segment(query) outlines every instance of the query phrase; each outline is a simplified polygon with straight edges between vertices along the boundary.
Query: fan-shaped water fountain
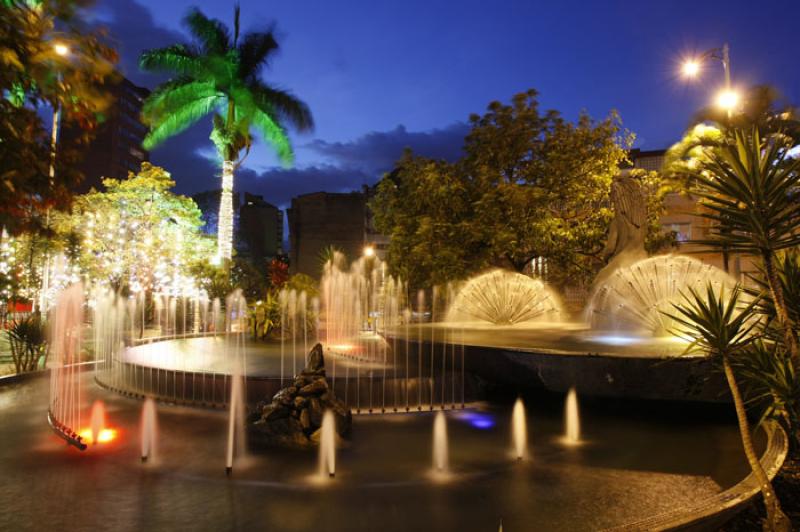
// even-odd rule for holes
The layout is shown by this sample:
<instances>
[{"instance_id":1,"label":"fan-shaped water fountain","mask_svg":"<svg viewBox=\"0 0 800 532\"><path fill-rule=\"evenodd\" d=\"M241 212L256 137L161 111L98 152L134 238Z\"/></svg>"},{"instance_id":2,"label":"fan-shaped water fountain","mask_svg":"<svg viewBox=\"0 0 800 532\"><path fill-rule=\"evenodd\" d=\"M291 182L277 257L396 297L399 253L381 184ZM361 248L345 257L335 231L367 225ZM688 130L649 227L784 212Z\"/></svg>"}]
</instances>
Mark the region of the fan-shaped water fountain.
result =
<instances>
[{"instance_id":1,"label":"fan-shaped water fountain","mask_svg":"<svg viewBox=\"0 0 800 532\"><path fill-rule=\"evenodd\" d=\"M679 303L690 287L700 291L710 282L717 290L732 289L736 282L731 276L717 268L690 257L678 255L662 255L641 260L627 267L619 268L597 287L587 308L587 317L593 329L608 330L619 330L648 333L657 336L667 335L675 329L675 324L668 314L674 311L673 304Z\"/></svg>"},{"instance_id":2,"label":"fan-shaped water fountain","mask_svg":"<svg viewBox=\"0 0 800 532\"><path fill-rule=\"evenodd\" d=\"M562 307L558 297L543 281L518 273L500 269L496 269L472 278L459 290L448 312L447 322L482 321L497 325L513 325L518 323L540 321L558 321L561 315Z\"/></svg>"}]
</instances>

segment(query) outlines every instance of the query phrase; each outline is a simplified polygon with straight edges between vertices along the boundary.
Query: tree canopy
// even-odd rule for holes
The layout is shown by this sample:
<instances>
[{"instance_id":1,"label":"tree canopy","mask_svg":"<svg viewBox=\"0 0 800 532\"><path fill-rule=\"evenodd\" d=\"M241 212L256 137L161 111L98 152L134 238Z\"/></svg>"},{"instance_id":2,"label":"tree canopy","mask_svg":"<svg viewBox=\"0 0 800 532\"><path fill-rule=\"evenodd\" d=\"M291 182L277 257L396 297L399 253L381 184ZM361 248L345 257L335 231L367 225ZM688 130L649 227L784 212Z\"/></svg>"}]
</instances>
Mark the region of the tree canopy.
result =
<instances>
[{"instance_id":1,"label":"tree canopy","mask_svg":"<svg viewBox=\"0 0 800 532\"><path fill-rule=\"evenodd\" d=\"M470 116L472 128L465 140L463 158L453 163L432 160L406 153L395 170L383 178L371 203L378 229L391 237L389 260L392 269L415 285L437 284L466 276L491 265L510 267L520 272L536 258L546 259L550 280L562 285L569 278L579 281L589 279L603 262L603 243L613 212L608 200L611 184L626 156L633 135L623 131L616 112L597 122L583 112L575 122L566 121L557 111L540 111L535 90L514 95L510 105L492 101L485 114Z\"/></svg>"}]
</instances>

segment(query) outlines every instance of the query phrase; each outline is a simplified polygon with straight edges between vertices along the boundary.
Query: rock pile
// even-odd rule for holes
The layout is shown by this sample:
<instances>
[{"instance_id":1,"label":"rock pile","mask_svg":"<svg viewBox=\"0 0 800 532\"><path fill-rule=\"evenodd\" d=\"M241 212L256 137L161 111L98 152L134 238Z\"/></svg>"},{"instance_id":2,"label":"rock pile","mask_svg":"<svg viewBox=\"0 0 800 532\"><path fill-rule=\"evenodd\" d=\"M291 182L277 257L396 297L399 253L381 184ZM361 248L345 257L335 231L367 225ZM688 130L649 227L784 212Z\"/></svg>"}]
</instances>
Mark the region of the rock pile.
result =
<instances>
[{"instance_id":1,"label":"rock pile","mask_svg":"<svg viewBox=\"0 0 800 532\"><path fill-rule=\"evenodd\" d=\"M309 353L306 367L295 377L292 384L278 391L269 402L259 402L250 417L249 430L251 443L258 445L277 446L293 448L306 448L318 446L323 413L329 408L334 414L338 436L346 436L350 432L352 421L351 413L344 403L336 398L327 381L324 363L323 349L321 344L316 344Z\"/></svg>"}]
</instances>

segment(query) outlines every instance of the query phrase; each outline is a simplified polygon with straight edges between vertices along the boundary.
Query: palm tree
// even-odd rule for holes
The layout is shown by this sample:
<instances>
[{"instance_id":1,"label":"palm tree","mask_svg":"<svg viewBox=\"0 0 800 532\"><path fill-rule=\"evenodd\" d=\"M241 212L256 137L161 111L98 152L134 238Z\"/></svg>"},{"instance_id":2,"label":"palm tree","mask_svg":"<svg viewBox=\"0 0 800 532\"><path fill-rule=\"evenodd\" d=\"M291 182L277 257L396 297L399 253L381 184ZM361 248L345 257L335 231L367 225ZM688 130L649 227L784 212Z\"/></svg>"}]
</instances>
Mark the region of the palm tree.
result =
<instances>
[{"instance_id":1,"label":"palm tree","mask_svg":"<svg viewBox=\"0 0 800 532\"><path fill-rule=\"evenodd\" d=\"M718 295L710 282L706 288L705 297L691 287L681 303L672 305L676 312L669 316L685 330L677 332L682 336L690 335L693 339L686 352L699 350L721 364L734 402L743 448L752 471L759 484L767 511L768 526L770 530L783 531L790 531L790 523L782 509L769 479L758 458L754 449L744 403L732 365L737 357L741 357L753 340L751 333L759 323L756 318L755 307L758 300L753 300L747 305L740 305L741 288L737 286L727 295L723 291Z\"/></svg>"},{"instance_id":2,"label":"palm tree","mask_svg":"<svg viewBox=\"0 0 800 532\"><path fill-rule=\"evenodd\" d=\"M800 368L797 337L790 318L782 286L778 277L776 265L776 254L782 250L793 248L800 244L800 233L797 229L800 225L800 159L791 158L789 152L795 144L787 136L775 134L762 138L755 126L747 130L735 130L732 139L706 151L705 156L697 159L697 164L686 166L692 185L692 193L700 198L705 210L698 215L713 221L709 239L696 241L706 245L761 256L765 277L784 340L796 368Z\"/></svg>"},{"instance_id":3,"label":"palm tree","mask_svg":"<svg viewBox=\"0 0 800 532\"><path fill-rule=\"evenodd\" d=\"M173 73L173 78L159 86L146 100L142 115L150 129L143 146L149 150L183 131L209 114L213 114L213 129L210 136L222 160L222 187L218 232L218 254L221 259L231 259L233 239L233 207L232 196L234 172L248 154L252 144L251 129L257 131L276 151L283 164L288 165L293 162L293 152L286 130L287 123L299 131L313 129L313 119L307 106L290 93L269 85L260 79L261 70L279 49L272 31L247 33L240 38L239 9L237 4L234 15L233 35L221 21L208 18L196 8L191 10L183 22L196 41L192 44L179 44L143 52L139 65L143 70ZM244 157L238 158L243 149Z\"/></svg>"}]
</instances>

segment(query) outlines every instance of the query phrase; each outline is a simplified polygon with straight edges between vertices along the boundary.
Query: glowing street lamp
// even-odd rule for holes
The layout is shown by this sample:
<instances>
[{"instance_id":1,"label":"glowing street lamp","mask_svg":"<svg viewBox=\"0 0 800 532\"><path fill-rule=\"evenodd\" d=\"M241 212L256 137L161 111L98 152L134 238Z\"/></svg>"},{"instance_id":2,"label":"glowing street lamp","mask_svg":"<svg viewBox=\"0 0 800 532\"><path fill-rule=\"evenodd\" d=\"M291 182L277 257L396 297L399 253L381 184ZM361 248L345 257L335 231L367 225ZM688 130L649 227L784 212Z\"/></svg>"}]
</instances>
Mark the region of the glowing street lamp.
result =
<instances>
[{"instance_id":1,"label":"glowing street lamp","mask_svg":"<svg viewBox=\"0 0 800 532\"><path fill-rule=\"evenodd\" d=\"M690 78L695 78L699 74L700 68L700 63L693 59L688 59L682 66L682 72L685 77Z\"/></svg>"},{"instance_id":2,"label":"glowing street lamp","mask_svg":"<svg viewBox=\"0 0 800 532\"><path fill-rule=\"evenodd\" d=\"M738 106L740 99L739 94L735 91L731 89L722 90L717 96L716 101L717 106L726 111L730 114Z\"/></svg>"},{"instance_id":3,"label":"glowing street lamp","mask_svg":"<svg viewBox=\"0 0 800 532\"><path fill-rule=\"evenodd\" d=\"M368 245L364 247L363 251L363 255L368 258L372 258L375 254L375 250L373 246L372 245Z\"/></svg>"},{"instance_id":4,"label":"glowing street lamp","mask_svg":"<svg viewBox=\"0 0 800 532\"><path fill-rule=\"evenodd\" d=\"M60 56L64 57L70 54L70 48L66 45L62 43L56 42L53 46L53 48L56 54Z\"/></svg>"}]
</instances>

